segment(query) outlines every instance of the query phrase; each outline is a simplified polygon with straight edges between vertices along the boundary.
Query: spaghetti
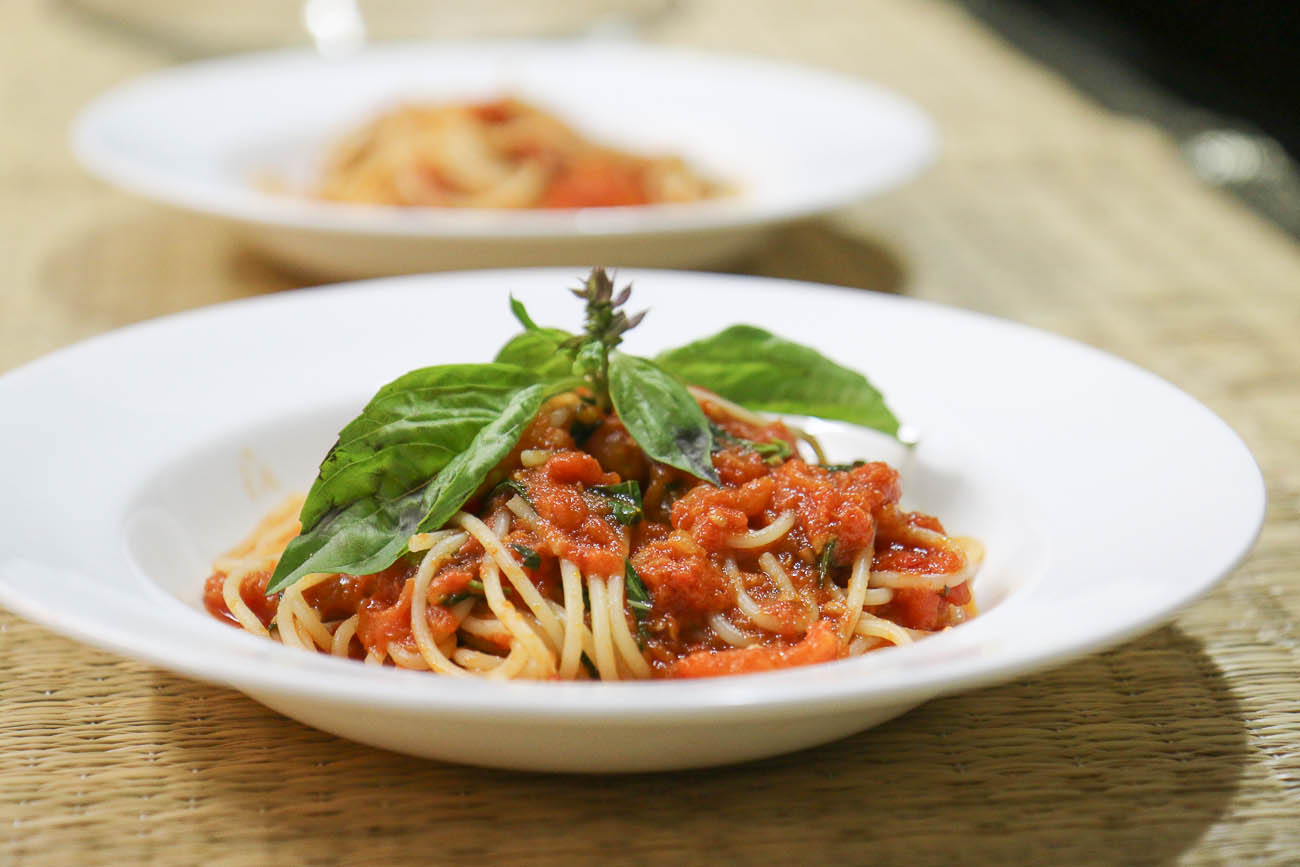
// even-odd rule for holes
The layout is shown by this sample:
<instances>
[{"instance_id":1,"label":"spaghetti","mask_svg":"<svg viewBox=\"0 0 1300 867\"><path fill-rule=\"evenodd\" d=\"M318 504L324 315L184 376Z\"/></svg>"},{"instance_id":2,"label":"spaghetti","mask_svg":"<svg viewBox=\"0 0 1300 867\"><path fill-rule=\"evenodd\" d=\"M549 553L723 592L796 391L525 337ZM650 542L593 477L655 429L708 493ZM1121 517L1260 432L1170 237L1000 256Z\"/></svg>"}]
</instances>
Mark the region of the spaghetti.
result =
<instances>
[{"instance_id":1,"label":"spaghetti","mask_svg":"<svg viewBox=\"0 0 1300 867\"><path fill-rule=\"evenodd\" d=\"M936 518L899 508L899 474L883 462L830 466L797 456L807 438L780 421L764 418L698 388L691 392L720 434L712 458L718 486L646 457L615 412L602 410L580 389L547 400L509 455L442 529L410 537L404 557L375 575L312 573L269 598L265 592L283 547L298 533L298 498L270 514L243 543L216 561L205 591L205 605L216 617L292 646L376 664L427 670L454 677L612 680L730 675L829 661L915 640L962 622L976 613L969 588L983 555L978 541L948 535Z\"/></svg>"},{"instance_id":2,"label":"spaghetti","mask_svg":"<svg viewBox=\"0 0 1300 867\"><path fill-rule=\"evenodd\" d=\"M644 157L593 144L558 118L518 99L501 100L431 106L407 105L381 115L334 147L312 195L327 200L361 204L485 208L568 208L690 202L718 195L720 190L691 171L679 157Z\"/></svg>"}]
</instances>

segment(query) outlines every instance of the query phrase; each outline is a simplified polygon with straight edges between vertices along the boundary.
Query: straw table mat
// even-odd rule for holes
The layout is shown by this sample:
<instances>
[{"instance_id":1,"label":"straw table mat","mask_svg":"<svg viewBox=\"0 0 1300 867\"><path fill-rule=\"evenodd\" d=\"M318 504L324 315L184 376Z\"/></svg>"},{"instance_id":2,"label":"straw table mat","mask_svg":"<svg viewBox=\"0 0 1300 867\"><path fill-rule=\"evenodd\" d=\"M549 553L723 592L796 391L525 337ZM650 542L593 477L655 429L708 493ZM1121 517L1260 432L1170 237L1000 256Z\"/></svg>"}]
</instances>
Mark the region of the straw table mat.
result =
<instances>
[{"instance_id":1,"label":"straw table mat","mask_svg":"<svg viewBox=\"0 0 1300 867\"><path fill-rule=\"evenodd\" d=\"M1300 861L1300 650L1295 622L1300 609L1300 252L1292 241L1189 175L1171 142L1143 123L1103 112L948 3L895 0L755 4L680 2L654 24L653 39L784 57L869 77L910 95L935 115L946 141L941 163L920 182L831 220L790 229L736 270L847 284L974 308L1079 338L1154 370L1210 405L1246 438L1264 468L1271 496L1267 522L1254 553L1216 592L1157 631L1107 653L1001 686L932 702L886 725L823 748L730 769L596 779L481 771L401 757L339 740L284 719L237 694L88 649L3 613L0 621L0 861L205 863L591 860L765 862L1287 863ZM216 227L112 192L82 176L64 152L63 135L78 106L111 83L176 60L158 45L107 30L63 5L15 0L0 5L0 87L7 113L0 137L0 371L93 333L174 310L304 283L248 256Z\"/></svg>"}]
</instances>

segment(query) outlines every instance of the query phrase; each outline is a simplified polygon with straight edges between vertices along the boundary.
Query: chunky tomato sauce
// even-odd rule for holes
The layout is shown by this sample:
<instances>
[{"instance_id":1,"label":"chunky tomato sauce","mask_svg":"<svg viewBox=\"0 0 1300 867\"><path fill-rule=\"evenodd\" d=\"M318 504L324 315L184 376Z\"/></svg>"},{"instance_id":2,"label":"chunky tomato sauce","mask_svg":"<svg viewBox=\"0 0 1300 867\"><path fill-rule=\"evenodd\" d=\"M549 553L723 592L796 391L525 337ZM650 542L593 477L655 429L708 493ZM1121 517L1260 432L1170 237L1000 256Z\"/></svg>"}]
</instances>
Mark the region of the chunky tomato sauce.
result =
<instances>
[{"instance_id":1,"label":"chunky tomato sauce","mask_svg":"<svg viewBox=\"0 0 1300 867\"><path fill-rule=\"evenodd\" d=\"M569 395L548 404L466 507L490 525L511 527L502 537L542 596L564 604L558 565L561 558L574 562L586 576L635 575L651 598L648 612L627 612L627 619L656 677L694 677L753 672L830 660L849 654L849 636L840 627L851 570L859 557L870 556L872 570L898 575L962 574L963 560L935 518L899 508L899 473L882 462L823 468L795 456L796 436L780 422L757 426L704 402L706 412L721 431L712 461L722 485L716 486L647 459L618 420ZM416 653L409 621L417 555L411 555L378 574L363 576L338 575L306 591L305 597L325 621L359 615L351 654L360 657L392 643ZM909 629L935 631L962 621L974 609L967 583L935 590L899 585L885 604L866 607L867 612ZM459 625L451 607L472 598L476 615L486 612L478 568L484 549L471 538L433 578L426 619L434 637L450 635ZM609 488L631 480L639 483L642 514L634 521L620 520ZM267 574L245 583L242 597L264 625L271 621L277 606L264 596ZM786 520L790 530L763 545L740 548L736 539ZM212 613L232 621L221 595L222 574L208 581L204 601ZM508 647L510 637L475 634L470 644L493 653ZM737 584L762 613L762 629L739 609ZM774 560L790 585L782 588L763 563ZM523 607L513 588L502 583L508 599Z\"/></svg>"}]
</instances>

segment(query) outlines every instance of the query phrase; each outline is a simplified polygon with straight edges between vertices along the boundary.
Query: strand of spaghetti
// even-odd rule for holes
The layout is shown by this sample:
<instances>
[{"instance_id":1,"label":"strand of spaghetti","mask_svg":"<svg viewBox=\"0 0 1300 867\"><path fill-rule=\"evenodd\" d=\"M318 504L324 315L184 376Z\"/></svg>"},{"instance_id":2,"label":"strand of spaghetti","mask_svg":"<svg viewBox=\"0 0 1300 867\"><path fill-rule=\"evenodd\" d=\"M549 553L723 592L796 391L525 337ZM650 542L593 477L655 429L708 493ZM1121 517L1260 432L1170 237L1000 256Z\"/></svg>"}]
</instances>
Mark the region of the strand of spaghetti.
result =
<instances>
[{"instance_id":1,"label":"strand of spaghetti","mask_svg":"<svg viewBox=\"0 0 1300 867\"><path fill-rule=\"evenodd\" d=\"M534 659L540 669L550 675L556 673L553 655L537 633L524 620L513 604L506 599L500 583L500 572L495 558L485 558L480 565L480 573L489 607L513 637L511 655L520 648ZM547 613L554 617L554 613L547 608Z\"/></svg>"},{"instance_id":2,"label":"strand of spaghetti","mask_svg":"<svg viewBox=\"0 0 1300 867\"><path fill-rule=\"evenodd\" d=\"M701 387L688 385L687 389L697 401L710 403L727 412L729 415L757 426L765 426L770 421L757 413Z\"/></svg>"},{"instance_id":3,"label":"strand of spaghetti","mask_svg":"<svg viewBox=\"0 0 1300 867\"><path fill-rule=\"evenodd\" d=\"M687 386L688 391L699 401L711 403L735 418L760 426L768 425L771 421L762 415L721 397L706 389L696 386ZM817 439L807 432L786 422L786 427L797 439L807 443L812 448L818 464L827 464L826 455Z\"/></svg>"},{"instance_id":4,"label":"strand of spaghetti","mask_svg":"<svg viewBox=\"0 0 1300 867\"><path fill-rule=\"evenodd\" d=\"M502 660L501 664L488 671L487 678L495 680L504 680L513 678L525 671L531 660L528 653L522 646L517 644L511 651L509 655Z\"/></svg>"},{"instance_id":5,"label":"strand of spaghetti","mask_svg":"<svg viewBox=\"0 0 1300 867\"><path fill-rule=\"evenodd\" d=\"M820 618L820 613L813 601L805 598L798 592L790 578L774 555L768 551L758 557L758 564L773 582L782 596L789 599L803 601L805 609L805 618L802 628L807 629Z\"/></svg>"},{"instance_id":6,"label":"strand of spaghetti","mask_svg":"<svg viewBox=\"0 0 1300 867\"><path fill-rule=\"evenodd\" d=\"M587 576L588 592L590 599L591 629L594 643L594 661L601 680L619 680L619 675L610 634L609 609L606 586L604 580L597 576Z\"/></svg>"},{"instance_id":7,"label":"strand of spaghetti","mask_svg":"<svg viewBox=\"0 0 1300 867\"><path fill-rule=\"evenodd\" d=\"M312 650L314 643L309 636L305 637L299 630L292 603L286 600L287 591L280 599L273 621L279 641L287 646L305 650Z\"/></svg>"},{"instance_id":8,"label":"strand of spaghetti","mask_svg":"<svg viewBox=\"0 0 1300 867\"><path fill-rule=\"evenodd\" d=\"M848 648L848 656L859 656L883 646L888 646L890 642L878 636L870 636L859 634L855 634Z\"/></svg>"},{"instance_id":9,"label":"strand of spaghetti","mask_svg":"<svg viewBox=\"0 0 1300 867\"><path fill-rule=\"evenodd\" d=\"M222 596L227 608L244 629L258 635L269 637L269 631L244 601L242 597L242 585L250 573L242 569L228 574L222 585Z\"/></svg>"},{"instance_id":10,"label":"strand of spaghetti","mask_svg":"<svg viewBox=\"0 0 1300 867\"><path fill-rule=\"evenodd\" d=\"M738 568L733 558L728 557L724 562L724 572L731 581L736 599L736 607L751 621L760 628L773 632L784 634L790 631L782 620L766 612L749 594L744 584L743 575Z\"/></svg>"},{"instance_id":11,"label":"strand of spaghetti","mask_svg":"<svg viewBox=\"0 0 1300 867\"><path fill-rule=\"evenodd\" d=\"M514 676L540 680L547 680L555 678L555 674L554 669L546 670L541 669L532 658L526 658L521 669L521 674Z\"/></svg>"},{"instance_id":12,"label":"strand of spaghetti","mask_svg":"<svg viewBox=\"0 0 1300 867\"><path fill-rule=\"evenodd\" d=\"M563 606L551 601L551 607L564 624L566 641L561 649L561 677L572 678L577 677L582 653L586 652L589 659L594 657L594 637L584 621L586 605L583 600L581 571L570 561L568 571L562 558L561 567L565 602ZM533 507L521 497L516 495L506 502L507 508L513 513L530 529L536 530L540 519ZM625 555L628 544L628 533L623 531L623 546Z\"/></svg>"},{"instance_id":13,"label":"strand of spaghetti","mask_svg":"<svg viewBox=\"0 0 1300 867\"><path fill-rule=\"evenodd\" d=\"M415 670L430 670L424 657L417 651L410 651L397 642L389 642L387 648L388 655L398 667Z\"/></svg>"},{"instance_id":14,"label":"strand of spaghetti","mask_svg":"<svg viewBox=\"0 0 1300 867\"><path fill-rule=\"evenodd\" d=\"M863 606L871 576L871 565L873 557L874 539L872 543L864 547L855 558L847 587L844 617L840 626L840 637L843 642L847 642L853 633L860 618L863 614Z\"/></svg>"},{"instance_id":15,"label":"strand of spaghetti","mask_svg":"<svg viewBox=\"0 0 1300 867\"><path fill-rule=\"evenodd\" d=\"M586 654L589 659L594 659L594 640L590 629L585 622L580 622L577 628L579 640L579 662L582 653ZM566 608L557 602L550 600L551 607L562 620L566 618ZM577 573L578 585L577 591L580 599L582 595L582 577L580 569ZM585 618L586 604L584 601L579 610ZM566 619L566 638L568 628Z\"/></svg>"},{"instance_id":16,"label":"strand of spaghetti","mask_svg":"<svg viewBox=\"0 0 1300 867\"><path fill-rule=\"evenodd\" d=\"M258 523L247 538L217 559L213 565L214 571L229 571L228 566L236 566L250 554L257 553L260 561L278 558L289 540L299 532L297 516L304 500L304 495L295 495L287 498ZM259 567L266 564L261 562Z\"/></svg>"},{"instance_id":17,"label":"strand of spaghetti","mask_svg":"<svg viewBox=\"0 0 1300 867\"><path fill-rule=\"evenodd\" d=\"M909 631L891 621L863 612L855 626L855 633L862 636L883 638L897 646L913 643L913 636Z\"/></svg>"},{"instance_id":18,"label":"strand of spaghetti","mask_svg":"<svg viewBox=\"0 0 1300 867\"><path fill-rule=\"evenodd\" d=\"M373 647L367 653L364 659L364 663L370 665L382 665L387 655L386 649L379 647Z\"/></svg>"},{"instance_id":19,"label":"strand of spaghetti","mask_svg":"<svg viewBox=\"0 0 1300 867\"><path fill-rule=\"evenodd\" d=\"M954 572L940 573L918 573L883 570L874 570L871 576L872 586L894 589L920 589L937 591L956 586L967 581L974 571L966 566Z\"/></svg>"},{"instance_id":20,"label":"strand of spaghetti","mask_svg":"<svg viewBox=\"0 0 1300 867\"><path fill-rule=\"evenodd\" d=\"M565 632L558 672L562 679L572 679L576 677L580 663L582 650L582 636L585 629L584 619L585 609L582 591L582 574L574 563L566 559L561 559L559 564L561 574L564 599L564 618Z\"/></svg>"},{"instance_id":21,"label":"strand of spaghetti","mask_svg":"<svg viewBox=\"0 0 1300 867\"><path fill-rule=\"evenodd\" d=\"M894 598L894 591L890 588L881 587L877 588L869 587L865 593L863 603L864 607L873 607L889 603ZM837 614L842 613L845 600L844 591L837 585L831 583L827 589L832 598L822 605L824 612L827 608L836 609Z\"/></svg>"},{"instance_id":22,"label":"strand of spaghetti","mask_svg":"<svg viewBox=\"0 0 1300 867\"><path fill-rule=\"evenodd\" d=\"M315 649L328 650L332 645L332 635L315 610L306 601L300 592L292 598L291 603L294 616L301 629L305 630Z\"/></svg>"},{"instance_id":23,"label":"strand of spaghetti","mask_svg":"<svg viewBox=\"0 0 1300 867\"><path fill-rule=\"evenodd\" d=\"M748 549L763 547L774 543L780 539L793 527L795 520L795 514L792 510L783 513L765 527L755 530L734 534L727 539L727 543L731 548Z\"/></svg>"},{"instance_id":24,"label":"strand of spaghetti","mask_svg":"<svg viewBox=\"0 0 1300 867\"><path fill-rule=\"evenodd\" d=\"M272 571L289 540L298 533L297 513L303 499L300 495L288 498L259 523L248 537L213 563L214 571L227 573L222 585L222 596L227 608L243 628L256 634L270 636L269 631L243 600L242 593L247 579L254 573Z\"/></svg>"},{"instance_id":25,"label":"strand of spaghetti","mask_svg":"<svg viewBox=\"0 0 1300 867\"><path fill-rule=\"evenodd\" d=\"M440 531L413 534L409 537L407 547L412 553L416 553L428 550L440 542L458 533L454 530L442 530Z\"/></svg>"},{"instance_id":26,"label":"strand of spaghetti","mask_svg":"<svg viewBox=\"0 0 1300 867\"><path fill-rule=\"evenodd\" d=\"M893 589L885 587L869 587L864 594L863 607L873 607L887 604L892 601L894 594Z\"/></svg>"},{"instance_id":27,"label":"strand of spaghetti","mask_svg":"<svg viewBox=\"0 0 1300 867\"><path fill-rule=\"evenodd\" d=\"M640 678L650 678L651 670L629 628L627 621L628 616L624 603L624 580L622 575L614 574L607 578L606 583L608 594L609 618L614 644L631 674Z\"/></svg>"},{"instance_id":28,"label":"strand of spaghetti","mask_svg":"<svg viewBox=\"0 0 1300 867\"><path fill-rule=\"evenodd\" d=\"M420 655L428 668L438 672L460 676L466 674L464 670L448 659L438 647L429 628L427 611L429 590L432 578L445 561L465 543L467 536L461 532L442 537L427 550L415 574L410 611L410 626Z\"/></svg>"},{"instance_id":29,"label":"strand of spaghetti","mask_svg":"<svg viewBox=\"0 0 1300 867\"><path fill-rule=\"evenodd\" d=\"M477 540L508 579L515 590L539 622L556 650L563 646L563 625L512 555L507 551L496 533L479 519L464 512L459 512L450 521L462 528Z\"/></svg>"},{"instance_id":30,"label":"strand of spaghetti","mask_svg":"<svg viewBox=\"0 0 1300 867\"><path fill-rule=\"evenodd\" d=\"M814 453L816 464L825 465L829 463L827 456L816 437L800 427L787 423L786 428L798 440L807 443Z\"/></svg>"},{"instance_id":31,"label":"strand of spaghetti","mask_svg":"<svg viewBox=\"0 0 1300 867\"><path fill-rule=\"evenodd\" d=\"M300 633L296 615L295 600L301 600L305 608L306 604L302 597L303 592L335 576L331 573L312 573L302 577L284 591L279 602L275 619L279 627L280 638L283 643L305 650L314 650L315 640L309 633L306 638ZM322 645L329 646L332 642L332 636Z\"/></svg>"},{"instance_id":32,"label":"strand of spaghetti","mask_svg":"<svg viewBox=\"0 0 1300 867\"><path fill-rule=\"evenodd\" d=\"M500 621L494 618L489 619L471 616L462 620L459 627L462 632L482 638L494 643L508 648L510 644L511 634Z\"/></svg>"},{"instance_id":33,"label":"strand of spaghetti","mask_svg":"<svg viewBox=\"0 0 1300 867\"><path fill-rule=\"evenodd\" d=\"M838 617L843 613L845 600L844 589L832 583L826 588L831 598L822 604L823 613L830 611ZM869 587L864 596L863 607L872 607L886 604L893 600L894 592L891 588L873 588Z\"/></svg>"},{"instance_id":34,"label":"strand of spaghetti","mask_svg":"<svg viewBox=\"0 0 1300 867\"><path fill-rule=\"evenodd\" d=\"M506 501L506 506L530 529L536 529L537 524L540 519L535 510L521 497L517 495Z\"/></svg>"},{"instance_id":35,"label":"strand of spaghetti","mask_svg":"<svg viewBox=\"0 0 1300 867\"><path fill-rule=\"evenodd\" d=\"M735 647L743 647L752 646L760 641L757 637L747 635L736 628L725 616L723 612L715 612L709 616L708 623L718 637L726 643Z\"/></svg>"},{"instance_id":36,"label":"strand of spaghetti","mask_svg":"<svg viewBox=\"0 0 1300 867\"><path fill-rule=\"evenodd\" d=\"M779 594L786 598L798 598L799 594L788 575L774 556L768 551L758 557L760 567L773 583Z\"/></svg>"},{"instance_id":37,"label":"strand of spaghetti","mask_svg":"<svg viewBox=\"0 0 1300 867\"><path fill-rule=\"evenodd\" d=\"M468 670L481 673L489 671L503 664L506 658L465 647L457 647L451 658L455 662Z\"/></svg>"},{"instance_id":38,"label":"strand of spaghetti","mask_svg":"<svg viewBox=\"0 0 1300 867\"><path fill-rule=\"evenodd\" d=\"M955 572L941 573L916 573L882 570L872 571L871 585L897 589L916 588L938 591L961 584L973 578L983 560L984 546L976 540L965 537L944 537L940 534L933 534L943 540L942 544L929 543L950 550L955 547L962 557L964 565Z\"/></svg>"},{"instance_id":39,"label":"strand of spaghetti","mask_svg":"<svg viewBox=\"0 0 1300 867\"><path fill-rule=\"evenodd\" d=\"M571 679L577 677L583 651L593 659L595 642L591 631L584 622L586 605L583 599L581 571L571 561L560 560L565 602L563 606L550 600L550 605L564 624L565 641L561 649L561 677ZM533 507L521 497L516 495L506 502L506 507L530 529L536 530L540 519ZM629 544L626 530L623 535L624 549Z\"/></svg>"},{"instance_id":40,"label":"strand of spaghetti","mask_svg":"<svg viewBox=\"0 0 1300 867\"><path fill-rule=\"evenodd\" d=\"M330 651L332 655L342 657L349 657L351 640L355 635L360 615L354 614L338 625L333 634Z\"/></svg>"},{"instance_id":41,"label":"strand of spaghetti","mask_svg":"<svg viewBox=\"0 0 1300 867\"><path fill-rule=\"evenodd\" d=\"M922 545L931 545L944 548L951 539L944 534L929 528L908 523L905 533L910 537L909 541L918 541Z\"/></svg>"}]
</instances>

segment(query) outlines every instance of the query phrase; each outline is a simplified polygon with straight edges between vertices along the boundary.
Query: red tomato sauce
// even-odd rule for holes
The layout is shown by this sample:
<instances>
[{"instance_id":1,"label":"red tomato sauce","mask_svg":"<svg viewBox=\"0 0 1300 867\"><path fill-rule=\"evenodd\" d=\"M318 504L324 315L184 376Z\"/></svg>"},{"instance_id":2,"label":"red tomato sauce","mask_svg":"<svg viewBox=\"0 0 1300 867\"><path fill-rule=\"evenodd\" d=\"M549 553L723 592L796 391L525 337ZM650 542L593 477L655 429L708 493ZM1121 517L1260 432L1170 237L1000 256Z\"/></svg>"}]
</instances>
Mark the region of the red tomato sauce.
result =
<instances>
[{"instance_id":1,"label":"red tomato sauce","mask_svg":"<svg viewBox=\"0 0 1300 867\"><path fill-rule=\"evenodd\" d=\"M588 155L574 160L562 166L543 195L540 206L544 208L563 208L642 205L650 202L640 167L625 161L602 155Z\"/></svg>"},{"instance_id":2,"label":"red tomato sauce","mask_svg":"<svg viewBox=\"0 0 1300 867\"><path fill-rule=\"evenodd\" d=\"M565 604L559 559L571 560L588 576L624 576L643 585L650 601L648 612L627 610L627 624L658 677L702 677L760 671L827 661L847 655L852 634L843 603L855 561L870 555L872 569L921 576L965 575L963 550L950 542L937 518L899 508L899 473L882 462L823 468L795 456L796 437L780 421L761 425L730 415L705 400L703 410L724 431L711 458L721 484L717 486L648 459L616 417L599 413L585 396L563 395L544 406L514 449L465 506L491 526L509 526L502 539L542 597ZM358 614L353 656L395 645L416 652L410 624L413 587L419 556L414 554L371 576L337 575L306 591L305 597L327 623ZM471 537L433 577L426 619L435 640L459 629L451 608L475 598L473 613L490 619L479 574L484 548ZM895 589L890 602L867 610L910 629L934 631L957 624L973 611L970 589L964 578L943 590ZM264 625L275 615L276 600L264 596L269 573L245 582L243 598ZM641 490L641 519L621 521L608 487L635 481ZM222 574L208 580L204 600L210 612L233 623L221 595ZM509 646L508 634L465 637L472 646L498 653ZM751 545L752 534L787 518L791 529L771 541ZM506 599L523 611L524 604L508 581L500 582ZM761 622L737 607L742 595L759 608Z\"/></svg>"}]
</instances>

